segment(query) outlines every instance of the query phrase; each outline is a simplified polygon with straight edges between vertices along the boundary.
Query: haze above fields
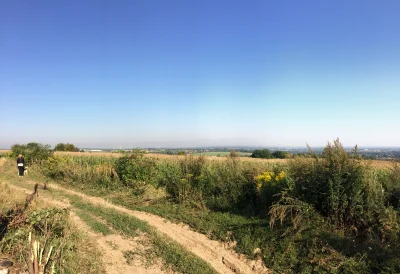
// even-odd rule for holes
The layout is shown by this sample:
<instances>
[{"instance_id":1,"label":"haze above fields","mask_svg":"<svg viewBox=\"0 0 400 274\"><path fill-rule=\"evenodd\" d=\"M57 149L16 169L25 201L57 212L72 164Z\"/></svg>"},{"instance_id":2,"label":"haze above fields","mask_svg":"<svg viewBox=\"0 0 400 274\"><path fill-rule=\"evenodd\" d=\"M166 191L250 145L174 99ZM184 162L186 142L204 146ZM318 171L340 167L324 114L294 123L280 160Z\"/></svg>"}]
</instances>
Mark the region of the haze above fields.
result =
<instances>
[{"instance_id":1,"label":"haze above fields","mask_svg":"<svg viewBox=\"0 0 400 274\"><path fill-rule=\"evenodd\" d=\"M8 148L14 143L38 142L53 145L60 142L69 142L81 147L191 147L206 146L221 147L236 146L289 147L322 146L339 136L345 146L384 147L399 146L400 89L400 32L399 1L176 1L85 1L81 3L68 1L15 1L0 2L0 148Z\"/></svg>"}]
</instances>

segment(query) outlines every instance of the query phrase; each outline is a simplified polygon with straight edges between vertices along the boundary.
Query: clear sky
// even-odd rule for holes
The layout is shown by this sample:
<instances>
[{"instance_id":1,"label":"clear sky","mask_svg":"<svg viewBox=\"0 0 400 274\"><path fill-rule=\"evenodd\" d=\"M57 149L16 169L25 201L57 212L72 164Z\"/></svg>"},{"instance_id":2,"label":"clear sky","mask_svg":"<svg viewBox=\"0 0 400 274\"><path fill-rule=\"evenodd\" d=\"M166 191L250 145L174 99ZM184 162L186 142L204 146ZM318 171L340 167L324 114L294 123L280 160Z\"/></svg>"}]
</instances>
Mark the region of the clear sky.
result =
<instances>
[{"instance_id":1,"label":"clear sky","mask_svg":"<svg viewBox=\"0 0 400 274\"><path fill-rule=\"evenodd\" d=\"M353 0L335 1L284 1L195 0L63 1L34 1L0 1L0 148L6 148L15 143L38 142L53 145L59 142L70 142L80 147L219 146L245 145L258 146L320 146L339 137L345 146L400 146L400 1Z\"/></svg>"}]
</instances>

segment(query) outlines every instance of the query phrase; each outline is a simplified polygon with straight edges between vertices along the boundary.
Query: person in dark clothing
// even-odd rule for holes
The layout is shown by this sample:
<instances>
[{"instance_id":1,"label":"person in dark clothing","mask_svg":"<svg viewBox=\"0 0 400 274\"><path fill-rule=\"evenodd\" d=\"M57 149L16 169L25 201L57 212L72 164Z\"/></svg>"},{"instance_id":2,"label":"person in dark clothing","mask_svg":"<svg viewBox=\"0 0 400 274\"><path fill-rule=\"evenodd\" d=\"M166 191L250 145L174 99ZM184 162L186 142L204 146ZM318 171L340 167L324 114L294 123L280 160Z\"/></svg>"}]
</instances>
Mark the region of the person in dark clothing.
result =
<instances>
[{"instance_id":1,"label":"person in dark clothing","mask_svg":"<svg viewBox=\"0 0 400 274\"><path fill-rule=\"evenodd\" d=\"M24 157L23 159L22 154L19 154L17 160L18 173L20 177L23 176L24 176L24 168L25 170L24 161Z\"/></svg>"}]
</instances>

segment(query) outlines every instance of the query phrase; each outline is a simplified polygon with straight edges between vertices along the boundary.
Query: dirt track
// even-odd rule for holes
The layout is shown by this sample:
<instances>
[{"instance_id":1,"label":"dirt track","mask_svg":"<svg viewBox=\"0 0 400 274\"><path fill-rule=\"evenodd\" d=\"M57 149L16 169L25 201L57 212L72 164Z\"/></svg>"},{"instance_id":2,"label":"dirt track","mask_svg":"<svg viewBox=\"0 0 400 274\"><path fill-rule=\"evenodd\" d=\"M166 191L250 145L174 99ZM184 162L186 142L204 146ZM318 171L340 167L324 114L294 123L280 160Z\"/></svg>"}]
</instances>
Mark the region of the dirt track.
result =
<instances>
[{"instance_id":1,"label":"dirt track","mask_svg":"<svg viewBox=\"0 0 400 274\"><path fill-rule=\"evenodd\" d=\"M175 241L208 263L219 273L229 274L234 273L271 273L263 266L261 261L257 261L247 260L242 256L236 253L231 249L227 248L220 242L208 239L205 235L192 231L188 227L181 224L176 224L158 216L138 211L132 210L112 204L99 197L93 197L52 184L49 188L62 192L80 197L86 201L96 205L112 208L118 211L132 216L147 222L159 232ZM116 254L113 259L109 257L110 261L116 261L109 264L110 273L163 273L158 269L142 269L142 271L128 269L125 260L121 254ZM99 239L98 243L101 248L106 248L104 243L109 240L103 239L91 231L76 215L71 217L81 228ZM135 244L119 236L115 236L114 240L119 240L117 245L127 247ZM115 268L118 260L126 265L122 265L123 269ZM31 181L26 181L30 186L37 182ZM112 253L112 250L107 250L106 253Z\"/></svg>"}]
</instances>

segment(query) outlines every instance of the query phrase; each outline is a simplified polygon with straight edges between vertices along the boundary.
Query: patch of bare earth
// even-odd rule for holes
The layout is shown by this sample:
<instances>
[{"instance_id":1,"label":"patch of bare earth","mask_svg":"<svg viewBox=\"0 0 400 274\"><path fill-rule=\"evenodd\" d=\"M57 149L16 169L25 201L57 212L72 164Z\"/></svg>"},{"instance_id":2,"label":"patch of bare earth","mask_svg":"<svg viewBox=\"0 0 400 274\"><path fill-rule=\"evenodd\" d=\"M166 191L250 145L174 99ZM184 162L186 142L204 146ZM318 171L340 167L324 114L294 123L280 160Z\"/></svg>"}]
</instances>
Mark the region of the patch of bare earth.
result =
<instances>
[{"instance_id":1,"label":"patch of bare earth","mask_svg":"<svg viewBox=\"0 0 400 274\"><path fill-rule=\"evenodd\" d=\"M158 231L175 241L208 263L219 273L229 274L234 273L255 273L259 274L266 273L271 273L263 264L261 260L247 260L244 256L237 253L227 246L217 241L211 240L204 235L191 230L187 225L173 223L161 217L148 213L132 210L119 206L113 204L101 198L90 196L52 184L51 188L73 195L80 197L93 204L115 209L120 212L127 214L147 222ZM30 181L33 185L35 182Z\"/></svg>"}]
</instances>

